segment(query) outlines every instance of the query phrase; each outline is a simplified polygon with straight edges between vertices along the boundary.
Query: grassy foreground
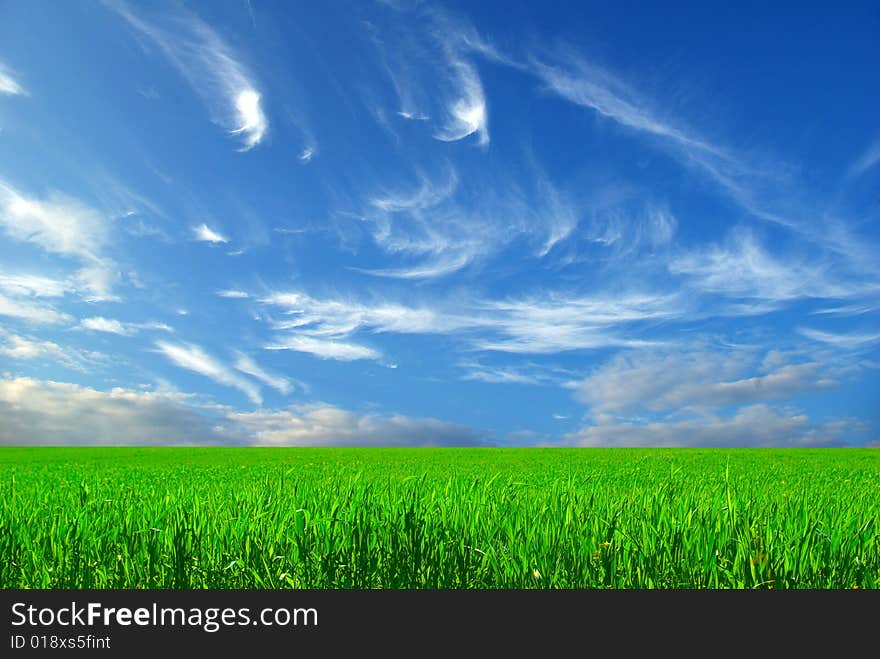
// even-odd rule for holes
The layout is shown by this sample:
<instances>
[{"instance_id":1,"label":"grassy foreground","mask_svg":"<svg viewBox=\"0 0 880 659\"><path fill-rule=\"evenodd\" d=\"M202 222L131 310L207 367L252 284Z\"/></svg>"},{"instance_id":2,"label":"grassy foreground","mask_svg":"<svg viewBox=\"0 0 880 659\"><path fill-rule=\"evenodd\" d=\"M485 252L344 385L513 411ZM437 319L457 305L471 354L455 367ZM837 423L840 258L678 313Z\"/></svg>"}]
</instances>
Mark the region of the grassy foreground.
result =
<instances>
[{"instance_id":1,"label":"grassy foreground","mask_svg":"<svg viewBox=\"0 0 880 659\"><path fill-rule=\"evenodd\" d=\"M0 588L855 588L880 588L880 449L750 450L511 449L1 448L0 461Z\"/></svg>"}]
</instances>

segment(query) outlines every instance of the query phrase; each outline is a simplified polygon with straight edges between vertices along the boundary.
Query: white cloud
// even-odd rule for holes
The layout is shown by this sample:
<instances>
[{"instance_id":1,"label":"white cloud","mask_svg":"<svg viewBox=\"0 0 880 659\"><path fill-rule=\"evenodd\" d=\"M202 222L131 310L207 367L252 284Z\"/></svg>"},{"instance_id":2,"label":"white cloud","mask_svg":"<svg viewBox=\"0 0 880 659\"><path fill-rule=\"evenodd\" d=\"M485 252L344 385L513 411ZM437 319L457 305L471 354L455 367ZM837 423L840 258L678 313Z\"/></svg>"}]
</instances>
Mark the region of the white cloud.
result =
<instances>
[{"instance_id":1,"label":"white cloud","mask_svg":"<svg viewBox=\"0 0 880 659\"><path fill-rule=\"evenodd\" d=\"M253 89L248 88L238 93L235 103L238 119L238 128L229 131L234 134L243 134L245 141L245 150L249 150L258 144L263 138L268 127L268 122L260 105L260 94Z\"/></svg>"},{"instance_id":2,"label":"white cloud","mask_svg":"<svg viewBox=\"0 0 880 659\"><path fill-rule=\"evenodd\" d=\"M11 295L18 297L46 297L50 298L63 297L71 288L70 282L31 274L11 274L0 272L0 289Z\"/></svg>"},{"instance_id":3,"label":"white cloud","mask_svg":"<svg viewBox=\"0 0 880 659\"><path fill-rule=\"evenodd\" d=\"M736 298L753 298L776 302L805 298L843 298L862 292L862 287L859 283L838 281L831 273L829 267L820 261L803 259L798 260L777 258L760 245L752 234L742 229L729 234L726 246L715 246L683 254L673 259L668 266L671 273L686 276L692 286L707 292L720 294Z\"/></svg>"},{"instance_id":4,"label":"white cloud","mask_svg":"<svg viewBox=\"0 0 880 659\"><path fill-rule=\"evenodd\" d=\"M130 6L120 0L107 0L106 4L118 13L136 30L150 39L206 102L213 121L227 129L230 134L240 136L243 142L242 151L250 150L264 140L269 124L262 108L262 96L253 78L241 61L217 33L196 15L179 7L151 20L146 19Z\"/></svg>"},{"instance_id":5,"label":"white cloud","mask_svg":"<svg viewBox=\"0 0 880 659\"><path fill-rule=\"evenodd\" d=\"M108 301L117 302L121 301L120 297L112 293L112 289L121 277L114 263L106 258L78 270L73 279L86 300L90 302Z\"/></svg>"},{"instance_id":6,"label":"white cloud","mask_svg":"<svg viewBox=\"0 0 880 659\"><path fill-rule=\"evenodd\" d=\"M120 321L101 317L93 317L81 320L80 326L86 329L96 331L121 335L129 335L133 333L130 329L126 328Z\"/></svg>"},{"instance_id":7,"label":"white cloud","mask_svg":"<svg viewBox=\"0 0 880 659\"><path fill-rule=\"evenodd\" d=\"M155 322L141 323L121 322L117 320L98 316L82 319L80 323L80 327L87 330L115 334L125 336L131 336L144 329L151 330L157 330L167 332L174 332L173 328L163 323Z\"/></svg>"},{"instance_id":8,"label":"white cloud","mask_svg":"<svg viewBox=\"0 0 880 659\"><path fill-rule=\"evenodd\" d=\"M230 289L223 290L218 290L216 293L219 297L233 299L245 299L250 297L248 293L240 290Z\"/></svg>"},{"instance_id":9,"label":"white cloud","mask_svg":"<svg viewBox=\"0 0 880 659\"><path fill-rule=\"evenodd\" d=\"M44 200L26 197L8 184L0 180L0 225L9 236L17 240L34 244L47 252L77 259L84 265L69 282L72 288L84 292L90 301L107 300L119 300L112 293L112 285L120 278L113 262L101 254L108 241L108 221L104 216L74 198L53 192Z\"/></svg>"},{"instance_id":10,"label":"white cloud","mask_svg":"<svg viewBox=\"0 0 880 659\"><path fill-rule=\"evenodd\" d=\"M466 253L451 253L441 255L436 258L412 267L369 269L356 269L361 272L375 276L402 279L425 279L445 276L458 271L473 261L475 255Z\"/></svg>"},{"instance_id":11,"label":"white cloud","mask_svg":"<svg viewBox=\"0 0 880 659\"><path fill-rule=\"evenodd\" d=\"M244 373L251 376L285 395L290 393L293 387L292 383L288 378L270 373L258 365L253 359L246 355L239 353L235 363L235 368Z\"/></svg>"},{"instance_id":12,"label":"white cloud","mask_svg":"<svg viewBox=\"0 0 880 659\"><path fill-rule=\"evenodd\" d=\"M844 316L856 316L874 312L880 310L880 306L865 304L853 304L826 308L813 311L813 314Z\"/></svg>"},{"instance_id":13,"label":"white cloud","mask_svg":"<svg viewBox=\"0 0 880 659\"><path fill-rule=\"evenodd\" d=\"M776 409L768 405L758 404L741 408L731 417L702 418L689 420L653 422L640 424L629 422L613 422L585 427L565 437L566 443L579 446L639 447L793 447L839 445L846 443L857 424L845 422L833 422L816 426L805 415Z\"/></svg>"},{"instance_id":14,"label":"white cloud","mask_svg":"<svg viewBox=\"0 0 880 659\"><path fill-rule=\"evenodd\" d=\"M455 170L450 170L445 180L436 182L420 174L418 187L413 190L386 190L369 198L369 207L364 214L364 219L372 224L372 240L389 255L422 259L418 264L403 267L364 269L359 270L377 276L407 279L421 279L445 276L461 269L482 254L497 249L498 245L491 242L497 232L490 222L481 222L472 209L465 209L454 199L459 186L459 180Z\"/></svg>"},{"instance_id":15,"label":"white cloud","mask_svg":"<svg viewBox=\"0 0 880 659\"><path fill-rule=\"evenodd\" d=\"M341 298L333 299L318 299L300 292L287 292L275 292L260 300L264 304L280 307L292 320L275 322L276 329L292 329L318 337L330 337L341 338L361 329L369 329L378 333L386 332L419 334L441 332L466 325L468 321L437 312L427 307L410 307L397 303L377 300L369 304Z\"/></svg>"},{"instance_id":16,"label":"white cloud","mask_svg":"<svg viewBox=\"0 0 880 659\"><path fill-rule=\"evenodd\" d=\"M615 296L578 297L552 294L509 300L484 300L467 303L457 302L452 309L407 306L394 302L376 301L370 304L344 299L317 299L300 292L275 292L259 301L282 308L291 319L273 322L276 330L295 332L294 347L289 347L287 337L279 337L277 346L324 354L336 351L354 358L379 358L379 353L363 346L350 346L344 349L311 341L344 340L359 331L405 334L467 334L472 347L481 350L526 354L548 354L571 350L619 346L645 346L652 342L625 335L626 328L635 323L680 317L683 307L681 299L674 295L622 294Z\"/></svg>"},{"instance_id":17,"label":"white cloud","mask_svg":"<svg viewBox=\"0 0 880 659\"><path fill-rule=\"evenodd\" d=\"M421 113L411 112L400 110L397 114L405 119L415 121L426 121L430 119L429 116Z\"/></svg>"},{"instance_id":18,"label":"white cloud","mask_svg":"<svg viewBox=\"0 0 880 659\"><path fill-rule=\"evenodd\" d=\"M331 406L318 404L294 407L288 410L230 414L229 418L246 430L255 445L278 446L290 445L301 446L478 446L484 443L477 432L469 428L433 419L419 419L401 416L360 415Z\"/></svg>"},{"instance_id":19,"label":"white cloud","mask_svg":"<svg viewBox=\"0 0 880 659\"><path fill-rule=\"evenodd\" d=\"M54 364L59 364L72 369L83 371L98 364L106 362L107 357L101 353L92 351L86 351L68 346L62 346L54 342L25 337L0 330L0 335L4 340L4 344L0 344L0 353L14 359L23 360L34 360L45 359L50 360Z\"/></svg>"},{"instance_id":20,"label":"white cloud","mask_svg":"<svg viewBox=\"0 0 880 659\"><path fill-rule=\"evenodd\" d=\"M452 78L455 88L451 95L446 109L447 119L443 127L433 135L440 141L457 141L476 133L478 137L478 143L484 146L489 143L487 104L481 81L474 66L460 57L450 54L449 67L453 73Z\"/></svg>"},{"instance_id":21,"label":"white cloud","mask_svg":"<svg viewBox=\"0 0 880 659\"><path fill-rule=\"evenodd\" d=\"M697 150L723 158L727 157L719 148L689 134L680 128L671 125L657 118L646 106L645 100L640 98L628 87L605 71L588 63L569 50L565 56L568 62L568 68L546 64L535 59L523 66L540 79L555 93L573 103L590 109L627 127L667 139L689 150Z\"/></svg>"},{"instance_id":22,"label":"white cloud","mask_svg":"<svg viewBox=\"0 0 880 659\"><path fill-rule=\"evenodd\" d=\"M375 350L366 346L343 341L318 339L306 336L299 336L295 335L281 338L274 343L268 344L264 347L269 350L289 350L311 354L322 359L330 359L342 361L352 361L365 359L376 360L381 359L381 354Z\"/></svg>"},{"instance_id":23,"label":"white cloud","mask_svg":"<svg viewBox=\"0 0 880 659\"><path fill-rule=\"evenodd\" d=\"M28 95L26 90L14 79L9 71L0 62L0 94L15 95Z\"/></svg>"},{"instance_id":24,"label":"white cloud","mask_svg":"<svg viewBox=\"0 0 880 659\"><path fill-rule=\"evenodd\" d=\"M837 333L824 331L808 328L798 328L797 331L804 336L815 341L829 344L839 348L848 349L858 349L868 347L876 343L880 342L880 333Z\"/></svg>"},{"instance_id":25,"label":"white cloud","mask_svg":"<svg viewBox=\"0 0 880 659\"><path fill-rule=\"evenodd\" d=\"M550 293L546 296L499 301L484 301L480 306L489 315L482 318L480 324L495 331L499 337L476 339L475 347L483 350L527 354L549 354L572 350L611 347L634 347L651 345L657 342L626 336L625 331L630 324L646 321L673 318L681 315L684 304L677 295L621 294L617 296L576 297Z\"/></svg>"},{"instance_id":26,"label":"white cloud","mask_svg":"<svg viewBox=\"0 0 880 659\"><path fill-rule=\"evenodd\" d=\"M567 193L557 188L531 157L529 175L524 183L500 169L463 177L450 165L444 175L427 176L419 171L416 185L383 186L368 196L366 207L357 216L366 224L376 245L388 255L403 260L403 265L358 269L372 275L408 279L424 279L448 276L472 264L478 264L523 238L533 244L536 256L544 257L557 245L572 236L583 212Z\"/></svg>"},{"instance_id":27,"label":"white cloud","mask_svg":"<svg viewBox=\"0 0 880 659\"><path fill-rule=\"evenodd\" d=\"M179 367L198 373L218 383L241 390L254 404L260 405L262 401L259 388L250 381L237 375L230 369L212 357L197 345L185 343L171 343L164 341L156 341L155 345L158 351Z\"/></svg>"},{"instance_id":28,"label":"white cloud","mask_svg":"<svg viewBox=\"0 0 880 659\"><path fill-rule=\"evenodd\" d=\"M230 241L225 236L213 230L204 223L192 228L195 240L213 243L227 243Z\"/></svg>"},{"instance_id":29,"label":"white cloud","mask_svg":"<svg viewBox=\"0 0 880 659\"><path fill-rule=\"evenodd\" d=\"M74 319L69 315L59 311L49 304L28 301L20 298L12 299L0 293L0 315L19 319L36 324L58 324L70 322Z\"/></svg>"},{"instance_id":30,"label":"white cloud","mask_svg":"<svg viewBox=\"0 0 880 659\"><path fill-rule=\"evenodd\" d=\"M27 378L0 378L0 445L187 445L241 443L241 439L224 431L216 418L188 402L188 396L165 392L146 392L115 388L106 392L68 383Z\"/></svg>"},{"instance_id":31,"label":"white cloud","mask_svg":"<svg viewBox=\"0 0 880 659\"><path fill-rule=\"evenodd\" d=\"M90 262L99 262L99 254L107 240L107 222L98 212L75 199L58 193L51 193L46 200L25 197L8 184L0 180L0 224L9 236L17 240L34 243L48 252L77 258Z\"/></svg>"},{"instance_id":32,"label":"white cloud","mask_svg":"<svg viewBox=\"0 0 880 659\"><path fill-rule=\"evenodd\" d=\"M777 359L775 371L762 375L750 374L757 368L758 356L752 351L707 349L694 345L685 350L667 351L637 351L618 354L584 380L574 385L576 398L590 406L592 412L597 415L614 412L627 413L643 411L703 410L791 397L807 391L831 387L835 384L822 364L811 362L782 365Z\"/></svg>"},{"instance_id":33,"label":"white cloud","mask_svg":"<svg viewBox=\"0 0 880 659\"><path fill-rule=\"evenodd\" d=\"M429 121L432 117L437 121L433 137L450 143L476 134L480 145L487 145L489 140L487 102L478 72L465 47L460 25L454 24L440 10L417 8L408 17L414 21L408 24L407 19L387 25L388 32L379 36L374 34L373 42L382 52L382 63L399 101L398 116L411 121ZM429 38L412 39L412 34L417 32Z\"/></svg>"},{"instance_id":34,"label":"white cloud","mask_svg":"<svg viewBox=\"0 0 880 659\"><path fill-rule=\"evenodd\" d=\"M192 395L165 391L138 391L120 388L104 391L69 383L7 377L0 380L0 445L202 445L243 444L277 446L476 446L485 444L479 433L470 428L429 418L415 418L399 415L358 414L325 404L314 404L279 410L237 411L215 405L197 404Z\"/></svg>"},{"instance_id":35,"label":"white cloud","mask_svg":"<svg viewBox=\"0 0 880 659\"><path fill-rule=\"evenodd\" d=\"M538 197L546 206L541 218L547 227L547 237L537 252L537 256L544 257L558 244L566 240L576 228L579 222L578 214L573 206L552 184L545 174L535 167L534 176L537 182Z\"/></svg>"},{"instance_id":36,"label":"white cloud","mask_svg":"<svg viewBox=\"0 0 880 659\"><path fill-rule=\"evenodd\" d=\"M467 371L461 378L466 381L476 381L495 384L514 384L537 385L544 384L548 381L546 377L536 373L527 373L508 367L496 367L488 366L478 363L464 363L458 365Z\"/></svg>"}]
</instances>

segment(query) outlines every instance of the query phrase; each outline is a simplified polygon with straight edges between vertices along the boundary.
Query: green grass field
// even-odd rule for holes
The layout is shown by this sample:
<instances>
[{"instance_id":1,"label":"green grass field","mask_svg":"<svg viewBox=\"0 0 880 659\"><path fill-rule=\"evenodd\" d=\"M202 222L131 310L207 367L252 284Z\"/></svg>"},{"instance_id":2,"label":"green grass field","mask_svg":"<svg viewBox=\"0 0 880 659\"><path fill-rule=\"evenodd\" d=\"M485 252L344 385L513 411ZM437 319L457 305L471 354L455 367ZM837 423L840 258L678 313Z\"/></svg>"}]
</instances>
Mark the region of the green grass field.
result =
<instances>
[{"instance_id":1,"label":"green grass field","mask_svg":"<svg viewBox=\"0 0 880 659\"><path fill-rule=\"evenodd\" d=\"M5 448L0 449L0 584L4 588L875 588L880 587L880 449L762 450L497 449Z\"/></svg>"}]
</instances>

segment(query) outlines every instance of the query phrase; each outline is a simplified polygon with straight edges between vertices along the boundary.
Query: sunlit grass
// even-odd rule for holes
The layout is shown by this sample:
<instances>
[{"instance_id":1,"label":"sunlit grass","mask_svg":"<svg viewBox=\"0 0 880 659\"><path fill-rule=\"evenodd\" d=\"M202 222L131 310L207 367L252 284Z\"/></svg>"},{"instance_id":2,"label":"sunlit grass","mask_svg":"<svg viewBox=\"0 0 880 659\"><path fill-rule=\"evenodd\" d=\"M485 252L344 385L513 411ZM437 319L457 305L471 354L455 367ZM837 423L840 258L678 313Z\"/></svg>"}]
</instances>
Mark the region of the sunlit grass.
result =
<instances>
[{"instance_id":1,"label":"sunlit grass","mask_svg":"<svg viewBox=\"0 0 880 659\"><path fill-rule=\"evenodd\" d=\"M0 586L8 588L868 588L880 586L880 450L337 449L156 449L0 448Z\"/></svg>"}]
</instances>

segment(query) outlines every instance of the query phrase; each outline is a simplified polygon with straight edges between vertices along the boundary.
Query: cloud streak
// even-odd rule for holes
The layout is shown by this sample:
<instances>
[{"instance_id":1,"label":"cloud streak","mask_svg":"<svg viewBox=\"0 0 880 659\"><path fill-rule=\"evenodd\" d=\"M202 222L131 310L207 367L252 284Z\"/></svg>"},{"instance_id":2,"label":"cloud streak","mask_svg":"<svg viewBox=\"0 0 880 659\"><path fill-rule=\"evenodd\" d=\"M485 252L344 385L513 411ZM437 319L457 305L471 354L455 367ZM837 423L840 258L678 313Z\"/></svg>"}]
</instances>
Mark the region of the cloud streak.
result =
<instances>
[{"instance_id":1,"label":"cloud streak","mask_svg":"<svg viewBox=\"0 0 880 659\"><path fill-rule=\"evenodd\" d=\"M448 142L461 140L476 133L479 146L485 146L489 144L488 117L487 104L481 81L474 66L459 56L449 54L449 64L453 74L452 78L455 82L455 90L452 95L453 99L446 108L446 121L443 127L434 134L435 139Z\"/></svg>"},{"instance_id":2,"label":"cloud streak","mask_svg":"<svg viewBox=\"0 0 880 659\"><path fill-rule=\"evenodd\" d=\"M83 265L73 279L92 301L119 299L112 293L112 288L119 276L114 263L102 254L109 241L109 222L102 214L76 199L57 192L51 192L45 200L26 196L4 181L0 179L0 226L8 236L16 240L33 244L47 252L78 260Z\"/></svg>"},{"instance_id":3,"label":"cloud streak","mask_svg":"<svg viewBox=\"0 0 880 659\"><path fill-rule=\"evenodd\" d=\"M239 353L235 362L235 368L240 371L275 389L282 394L289 394L293 388L293 384L288 378L268 372L260 366L250 357L244 354Z\"/></svg>"},{"instance_id":4,"label":"cloud streak","mask_svg":"<svg viewBox=\"0 0 880 659\"><path fill-rule=\"evenodd\" d=\"M233 289L226 289L222 290L217 290L216 295L223 298L232 299L246 299L250 297L248 293L244 291Z\"/></svg>"},{"instance_id":5,"label":"cloud streak","mask_svg":"<svg viewBox=\"0 0 880 659\"><path fill-rule=\"evenodd\" d=\"M18 81L14 79L10 71L0 62L0 94L26 96L29 94Z\"/></svg>"},{"instance_id":6,"label":"cloud streak","mask_svg":"<svg viewBox=\"0 0 880 659\"><path fill-rule=\"evenodd\" d=\"M260 300L263 304L278 307L291 319L272 322L275 329L293 334L288 338L279 338L273 348L302 349L315 345L315 354L330 354L335 349L351 358L379 358L379 353L363 346L340 348L322 344L326 339L343 340L360 332L404 334L464 335L468 337L472 348L478 350L525 354L552 354L571 350L621 346L643 346L653 343L626 335L626 331L640 323L669 319L680 315L683 303L677 295L624 294L614 297L608 296L582 297L554 294L506 300L479 300L464 304L460 301L449 308L414 307L386 301L376 301L371 304L346 299L319 299L300 292L275 292ZM477 331L479 337L469 337Z\"/></svg>"},{"instance_id":7,"label":"cloud streak","mask_svg":"<svg viewBox=\"0 0 880 659\"><path fill-rule=\"evenodd\" d=\"M229 239L225 236L209 227L204 223L192 228L194 240L216 244L224 244L229 242Z\"/></svg>"},{"instance_id":8,"label":"cloud streak","mask_svg":"<svg viewBox=\"0 0 880 659\"><path fill-rule=\"evenodd\" d=\"M166 332L174 332L173 328L166 324L157 322L141 323L122 322L114 319L110 319L99 316L86 318L81 320L80 325L81 329L124 336L132 336L138 333L142 330L156 330Z\"/></svg>"},{"instance_id":9,"label":"cloud streak","mask_svg":"<svg viewBox=\"0 0 880 659\"><path fill-rule=\"evenodd\" d=\"M838 333L825 331L809 328L798 328L798 332L802 335L814 341L828 344L840 348L848 350L855 350L864 348L868 348L875 344L880 343L880 333Z\"/></svg>"},{"instance_id":10,"label":"cloud streak","mask_svg":"<svg viewBox=\"0 0 880 659\"><path fill-rule=\"evenodd\" d=\"M851 297L871 289L872 283L836 276L830 264L814 259L781 259L770 254L756 239L752 233L744 230L734 230L728 237L727 244L697 249L678 255L669 262L668 269L672 274L684 276L693 287L708 293L718 294L733 298L749 298L781 303L802 298L842 298Z\"/></svg>"},{"instance_id":11,"label":"cloud streak","mask_svg":"<svg viewBox=\"0 0 880 659\"><path fill-rule=\"evenodd\" d=\"M17 319L36 324L59 324L72 322L73 318L68 314L58 311L53 305L37 302L33 302L19 298L11 298L0 293L0 316L4 316Z\"/></svg>"},{"instance_id":12,"label":"cloud streak","mask_svg":"<svg viewBox=\"0 0 880 659\"><path fill-rule=\"evenodd\" d=\"M240 137L242 144L241 151L250 150L262 142L270 126L262 108L262 96L252 76L240 59L212 28L196 15L181 8L168 11L164 16L148 19L121 0L105 0L105 4L120 15L134 30L150 39L204 100L208 107L213 121L226 129L229 134Z\"/></svg>"},{"instance_id":13,"label":"cloud streak","mask_svg":"<svg viewBox=\"0 0 880 659\"><path fill-rule=\"evenodd\" d=\"M199 346L187 343L172 343L165 341L156 341L154 345L158 351L174 364L179 367L202 375L220 384L238 389L253 403L257 405L263 404L259 388L250 381L240 376L208 354Z\"/></svg>"},{"instance_id":14,"label":"cloud streak","mask_svg":"<svg viewBox=\"0 0 880 659\"><path fill-rule=\"evenodd\" d=\"M107 357L101 353L92 351L86 351L67 346L62 346L55 342L26 337L6 332L0 329L0 338L4 338L4 343L0 345L0 354L16 360L46 360L54 364L59 364L68 368L83 372L87 371L102 363L106 363Z\"/></svg>"},{"instance_id":15,"label":"cloud streak","mask_svg":"<svg viewBox=\"0 0 880 659\"><path fill-rule=\"evenodd\" d=\"M266 350L288 350L310 354L318 358L342 361L373 360L381 359L381 353L369 347L345 341L319 339L307 336L289 336L265 345Z\"/></svg>"}]
</instances>

